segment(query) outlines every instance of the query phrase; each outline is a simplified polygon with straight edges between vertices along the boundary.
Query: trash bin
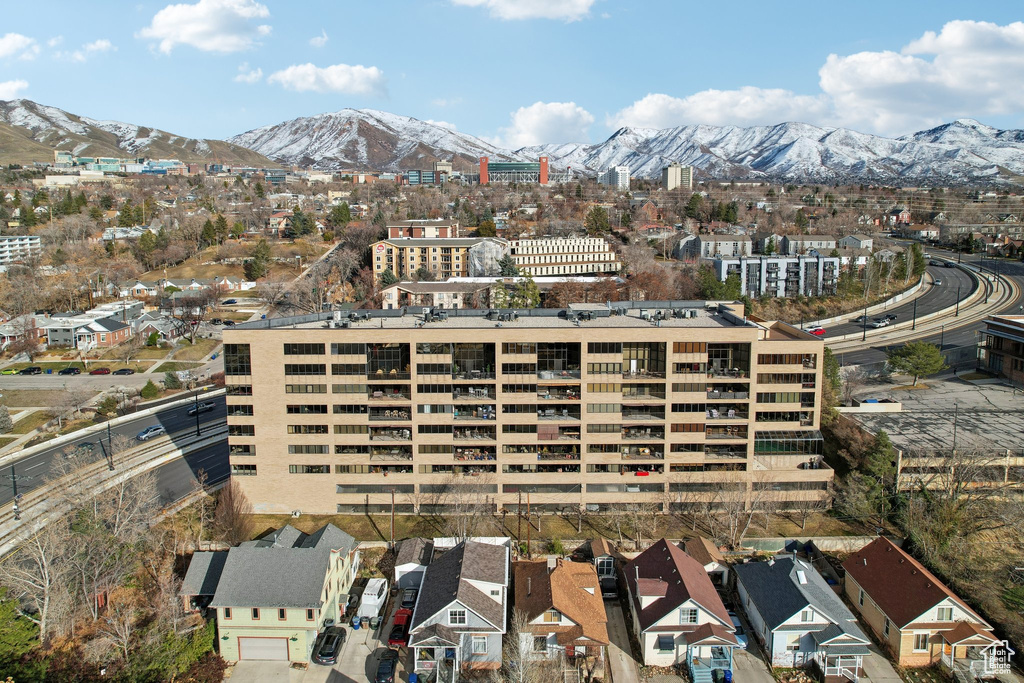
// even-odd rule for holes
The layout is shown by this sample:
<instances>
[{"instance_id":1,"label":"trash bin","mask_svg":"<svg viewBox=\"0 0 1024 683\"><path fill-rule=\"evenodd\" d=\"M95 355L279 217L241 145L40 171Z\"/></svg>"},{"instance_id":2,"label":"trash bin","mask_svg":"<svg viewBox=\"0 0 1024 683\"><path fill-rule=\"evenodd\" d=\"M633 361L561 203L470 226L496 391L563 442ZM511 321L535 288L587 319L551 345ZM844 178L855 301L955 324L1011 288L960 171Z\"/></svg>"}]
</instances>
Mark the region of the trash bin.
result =
<instances>
[{"instance_id":1,"label":"trash bin","mask_svg":"<svg viewBox=\"0 0 1024 683\"><path fill-rule=\"evenodd\" d=\"M417 673L412 672L414 673L409 673L408 678L408 683L417 683L418 679Z\"/></svg>"},{"instance_id":2,"label":"trash bin","mask_svg":"<svg viewBox=\"0 0 1024 683\"><path fill-rule=\"evenodd\" d=\"M46 374L52 374L53 371L52 368L47 368L45 371Z\"/></svg>"},{"instance_id":3,"label":"trash bin","mask_svg":"<svg viewBox=\"0 0 1024 683\"><path fill-rule=\"evenodd\" d=\"M723 679L724 683L732 683L733 678L732 671L730 670L725 670L724 673L724 677Z\"/></svg>"}]
</instances>

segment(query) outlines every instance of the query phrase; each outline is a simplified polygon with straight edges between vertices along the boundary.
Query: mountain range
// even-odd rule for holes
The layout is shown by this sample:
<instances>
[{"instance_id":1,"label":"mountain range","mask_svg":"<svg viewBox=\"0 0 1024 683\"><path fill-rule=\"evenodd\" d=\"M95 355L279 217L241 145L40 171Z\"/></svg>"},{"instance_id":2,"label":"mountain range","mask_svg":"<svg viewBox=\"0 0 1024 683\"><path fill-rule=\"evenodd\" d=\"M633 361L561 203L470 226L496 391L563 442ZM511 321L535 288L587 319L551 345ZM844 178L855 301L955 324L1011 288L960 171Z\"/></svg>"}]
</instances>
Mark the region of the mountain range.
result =
<instances>
[{"instance_id":1,"label":"mountain range","mask_svg":"<svg viewBox=\"0 0 1024 683\"><path fill-rule=\"evenodd\" d=\"M188 163L210 162L261 167L274 164L262 155L244 147L218 140L188 138L153 128L115 121L102 121L76 115L55 107L39 104L29 100L16 99L0 102L0 163L30 163L36 161L53 161L53 151L57 149L73 152L76 156L99 157L122 157L173 158Z\"/></svg>"},{"instance_id":2,"label":"mountain range","mask_svg":"<svg viewBox=\"0 0 1024 683\"><path fill-rule=\"evenodd\" d=\"M622 128L600 143L556 143L511 149L455 129L449 125L370 109L348 109L294 119L244 132L225 141L193 139L138 125L90 119L26 100L0 101L0 163L52 160L52 149L66 149L85 156L141 156L264 166L274 162L326 170L384 170L427 169L437 160L451 160L456 170L475 172L480 155L495 161L533 161L545 154L553 167L591 176L612 166L626 165L634 177L657 178L664 166L673 161L696 167L698 177L725 179L759 179L830 183L855 182L903 184L930 183L951 184L1020 181L1024 175L1024 130L1001 130L964 118L931 129L895 138L793 122L751 127L694 125L664 129Z\"/></svg>"}]
</instances>

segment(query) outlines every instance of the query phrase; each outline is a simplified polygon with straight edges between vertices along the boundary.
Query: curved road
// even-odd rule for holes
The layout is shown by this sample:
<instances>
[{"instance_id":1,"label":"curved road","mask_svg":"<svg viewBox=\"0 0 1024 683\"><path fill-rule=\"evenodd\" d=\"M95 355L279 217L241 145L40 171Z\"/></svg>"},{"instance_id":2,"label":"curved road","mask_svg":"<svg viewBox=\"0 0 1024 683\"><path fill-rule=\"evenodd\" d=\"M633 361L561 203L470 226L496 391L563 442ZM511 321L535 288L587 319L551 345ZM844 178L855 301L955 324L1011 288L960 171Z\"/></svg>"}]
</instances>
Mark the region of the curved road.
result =
<instances>
[{"instance_id":1,"label":"curved road","mask_svg":"<svg viewBox=\"0 0 1024 683\"><path fill-rule=\"evenodd\" d=\"M15 482L19 493L26 493L44 484L55 458L62 458L66 449L74 449L84 444L92 444L93 450L86 456L94 460L105 458L108 447L107 431L98 431L70 442L47 449L5 465L0 470L0 505L10 502L13 498ZM187 415L190 405L182 405L138 418L111 428L111 435L123 435L133 438L147 426L163 425L173 440L179 431L183 437L195 435L196 417ZM213 424L226 422L225 397L219 396L205 400L215 401L215 410L200 414L200 429L207 430ZM170 465L182 462L196 462L203 453L208 454L222 450L221 466L227 470L227 439L222 443L192 454L187 457L164 466L160 470L166 469ZM16 481L12 483L12 468ZM209 482L214 483L212 473ZM201 393L200 400L204 400Z\"/></svg>"}]
</instances>

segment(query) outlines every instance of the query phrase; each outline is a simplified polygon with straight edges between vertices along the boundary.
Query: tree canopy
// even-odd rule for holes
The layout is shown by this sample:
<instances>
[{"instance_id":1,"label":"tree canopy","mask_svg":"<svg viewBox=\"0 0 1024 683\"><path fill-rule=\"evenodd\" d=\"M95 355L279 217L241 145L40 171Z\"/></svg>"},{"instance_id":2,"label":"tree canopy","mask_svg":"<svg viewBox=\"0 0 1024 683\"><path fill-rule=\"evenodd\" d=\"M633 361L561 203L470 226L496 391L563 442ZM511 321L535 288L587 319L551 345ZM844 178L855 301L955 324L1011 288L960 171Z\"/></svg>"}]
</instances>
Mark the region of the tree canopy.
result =
<instances>
[{"instance_id":1,"label":"tree canopy","mask_svg":"<svg viewBox=\"0 0 1024 683\"><path fill-rule=\"evenodd\" d=\"M890 366L895 372L912 375L914 378L913 385L916 386L920 378L926 376L934 374L948 367L945 362L944 356L936 345L920 341L912 341L901 347L888 351L887 360Z\"/></svg>"}]
</instances>

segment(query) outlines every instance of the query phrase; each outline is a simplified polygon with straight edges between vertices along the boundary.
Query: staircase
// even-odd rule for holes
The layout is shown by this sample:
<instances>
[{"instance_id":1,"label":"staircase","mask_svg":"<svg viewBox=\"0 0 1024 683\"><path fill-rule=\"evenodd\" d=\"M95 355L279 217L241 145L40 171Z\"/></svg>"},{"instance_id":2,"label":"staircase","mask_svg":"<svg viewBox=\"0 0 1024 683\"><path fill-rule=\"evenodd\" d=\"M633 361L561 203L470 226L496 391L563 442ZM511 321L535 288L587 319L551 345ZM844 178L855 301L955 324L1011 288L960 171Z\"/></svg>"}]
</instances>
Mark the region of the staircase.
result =
<instances>
[{"instance_id":1,"label":"staircase","mask_svg":"<svg viewBox=\"0 0 1024 683\"><path fill-rule=\"evenodd\" d=\"M713 678L713 673L711 669L704 667L699 667L695 668L691 667L690 672L690 676L692 683L714 683Z\"/></svg>"}]
</instances>

